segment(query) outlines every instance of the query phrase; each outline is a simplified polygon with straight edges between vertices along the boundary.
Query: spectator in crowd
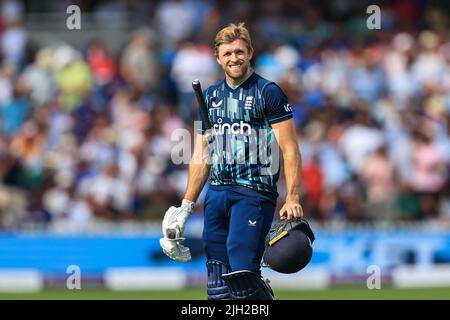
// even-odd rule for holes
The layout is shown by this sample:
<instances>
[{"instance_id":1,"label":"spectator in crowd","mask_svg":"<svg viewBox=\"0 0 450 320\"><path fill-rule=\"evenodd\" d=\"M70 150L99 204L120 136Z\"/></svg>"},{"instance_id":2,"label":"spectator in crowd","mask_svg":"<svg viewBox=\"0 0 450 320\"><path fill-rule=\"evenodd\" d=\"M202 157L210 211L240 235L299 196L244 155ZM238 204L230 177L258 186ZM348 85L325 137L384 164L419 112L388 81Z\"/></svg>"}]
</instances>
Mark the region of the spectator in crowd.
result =
<instances>
[{"instance_id":1,"label":"spectator in crowd","mask_svg":"<svg viewBox=\"0 0 450 320\"><path fill-rule=\"evenodd\" d=\"M196 15L197 13L193 3L186 0L170 0L161 2L156 9L155 16L156 24L163 36L161 38L166 46L171 47L175 47L179 41L189 38L194 30Z\"/></svg>"},{"instance_id":2,"label":"spectator in crowd","mask_svg":"<svg viewBox=\"0 0 450 320\"><path fill-rule=\"evenodd\" d=\"M393 201L395 194L396 174L394 165L387 155L386 150L384 145L381 145L374 153L368 156L361 168L359 173L362 181L365 185L366 195L366 215L374 220L384 220L389 221L394 219L393 215L394 211L393 206Z\"/></svg>"},{"instance_id":3,"label":"spectator in crowd","mask_svg":"<svg viewBox=\"0 0 450 320\"><path fill-rule=\"evenodd\" d=\"M88 94L92 84L92 78L91 71L88 65L77 50L67 45L64 45L57 48L53 54L56 84L62 109L69 112L73 111L85 99Z\"/></svg>"},{"instance_id":4,"label":"spectator in crowd","mask_svg":"<svg viewBox=\"0 0 450 320\"><path fill-rule=\"evenodd\" d=\"M153 30L149 29L140 29L133 33L130 42L125 49L121 58L121 73L125 80L134 88L142 92L146 92L148 90L156 90L158 85L159 77L159 64L157 60L157 54L155 51L155 38Z\"/></svg>"},{"instance_id":5,"label":"spectator in crowd","mask_svg":"<svg viewBox=\"0 0 450 320\"><path fill-rule=\"evenodd\" d=\"M412 156L413 160L413 169L411 177L411 184L412 190L418 194L420 198L422 216L425 218L430 218L438 216L438 204L440 193L447 179L447 167L443 156L440 151L427 134L427 133L418 130L414 132Z\"/></svg>"},{"instance_id":6,"label":"spectator in crowd","mask_svg":"<svg viewBox=\"0 0 450 320\"><path fill-rule=\"evenodd\" d=\"M22 3L16 0L8 0L2 2L0 9L1 13L1 18L5 28L0 36L0 44L1 52L7 62L13 66L15 70L21 71L24 62L28 37L28 33L22 24L24 10Z\"/></svg>"},{"instance_id":7,"label":"spectator in crowd","mask_svg":"<svg viewBox=\"0 0 450 320\"><path fill-rule=\"evenodd\" d=\"M26 66L19 80L27 88L33 106L37 108L49 103L55 95L55 85L53 81L51 69L52 65L52 54L50 48L43 48L36 53L35 60L32 64Z\"/></svg>"},{"instance_id":8,"label":"spectator in crowd","mask_svg":"<svg viewBox=\"0 0 450 320\"><path fill-rule=\"evenodd\" d=\"M171 77L176 86L178 95L178 112L177 112L186 123L191 123L194 119L194 113L193 104L194 94L192 88L192 83L193 79L202 79L202 84L205 88L214 83L218 74L218 65L216 62L211 48L203 45L197 45L189 41L183 41L180 45L177 53L174 59L171 71Z\"/></svg>"}]
</instances>

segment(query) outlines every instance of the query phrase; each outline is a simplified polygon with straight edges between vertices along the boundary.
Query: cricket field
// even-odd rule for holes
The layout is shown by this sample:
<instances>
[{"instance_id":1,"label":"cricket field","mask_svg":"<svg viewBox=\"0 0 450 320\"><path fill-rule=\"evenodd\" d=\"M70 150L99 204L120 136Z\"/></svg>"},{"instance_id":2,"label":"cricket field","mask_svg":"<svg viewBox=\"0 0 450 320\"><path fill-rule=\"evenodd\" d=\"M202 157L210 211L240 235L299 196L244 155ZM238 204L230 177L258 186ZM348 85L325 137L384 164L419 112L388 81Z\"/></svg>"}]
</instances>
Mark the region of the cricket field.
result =
<instances>
[{"instance_id":1,"label":"cricket field","mask_svg":"<svg viewBox=\"0 0 450 320\"><path fill-rule=\"evenodd\" d=\"M388 286L370 290L364 287L345 287L339 286L318 290L308 290L290 291L274 290L276 297L280 300L450 300L450 287L436 288L426 288L400 289ZM0 293L0 300L206 300L205 288L190 288L177 291L112 291L100 288L82 288L77 290L57 289L47 289L41 292L35 293Z\"/></svg>"}]
</instances>

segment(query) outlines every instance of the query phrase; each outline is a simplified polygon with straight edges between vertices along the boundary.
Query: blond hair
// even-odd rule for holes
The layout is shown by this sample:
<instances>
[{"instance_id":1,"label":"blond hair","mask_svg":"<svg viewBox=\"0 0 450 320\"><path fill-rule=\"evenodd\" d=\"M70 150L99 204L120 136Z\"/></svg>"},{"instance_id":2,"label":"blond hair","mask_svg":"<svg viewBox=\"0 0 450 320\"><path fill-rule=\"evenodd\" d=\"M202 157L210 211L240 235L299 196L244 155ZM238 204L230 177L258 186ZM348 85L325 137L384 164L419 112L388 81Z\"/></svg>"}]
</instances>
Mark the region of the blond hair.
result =
<instances>
[{"instance_id":1,"label":"blond hair","mask_svg":"<svg viewBox=\"0 0 450 320\"><path fill-rule=\"evenodd\" d=\"M216 54L217 54L219 46L223 44L230 43L234 41L239 39L243 40L246 44L249 51L253 50L250 36L249 32L245 27L245 23L241 22L238 25L231 23L226 27L219 31L216 36L214 42L214 49Z\"/></svg>"}]
</instances>

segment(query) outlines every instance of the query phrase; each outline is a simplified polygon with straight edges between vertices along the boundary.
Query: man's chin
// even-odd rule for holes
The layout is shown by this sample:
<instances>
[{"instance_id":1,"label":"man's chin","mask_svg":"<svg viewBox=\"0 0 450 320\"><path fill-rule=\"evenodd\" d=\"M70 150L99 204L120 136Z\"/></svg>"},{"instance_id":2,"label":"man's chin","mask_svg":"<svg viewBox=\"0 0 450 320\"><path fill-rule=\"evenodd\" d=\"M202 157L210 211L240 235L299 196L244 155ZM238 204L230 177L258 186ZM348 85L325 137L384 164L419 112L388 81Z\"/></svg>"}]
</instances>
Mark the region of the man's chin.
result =
<instances>
[{"instance_id":1,"label":"man's chin","mask_svg":"<svg viewBox=\"0 0 450 320\"><path fill-rule=\"evenodd\" d=\"M227 72L227 75L231 78L236 81L238 81L242 80L245 75L245 72L241 71L239 72Z\"/></svg>"}]
</instances>

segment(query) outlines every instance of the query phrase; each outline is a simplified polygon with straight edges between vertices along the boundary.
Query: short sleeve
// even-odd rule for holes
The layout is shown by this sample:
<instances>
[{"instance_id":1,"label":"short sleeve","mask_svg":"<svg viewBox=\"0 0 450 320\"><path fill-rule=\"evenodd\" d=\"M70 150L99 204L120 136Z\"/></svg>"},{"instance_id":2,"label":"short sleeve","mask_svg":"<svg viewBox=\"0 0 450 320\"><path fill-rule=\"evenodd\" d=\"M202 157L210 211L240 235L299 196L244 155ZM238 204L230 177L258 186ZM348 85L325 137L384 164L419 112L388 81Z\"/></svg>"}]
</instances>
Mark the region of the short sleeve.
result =
<instances>
[{"instance_id":1,"label":"short sleeve","mask_svg":"<svg viewBox=\"0 0 450 320\"><path fill-rule=\"evenodd\" d=\"M287 97L280 87L274 83L270 83L263 89L263 96L265 103L264 110L270 124L271 124L287 120L293 117L292 110L291 106L289 105Z\"/></svg>"}]
</instances>

